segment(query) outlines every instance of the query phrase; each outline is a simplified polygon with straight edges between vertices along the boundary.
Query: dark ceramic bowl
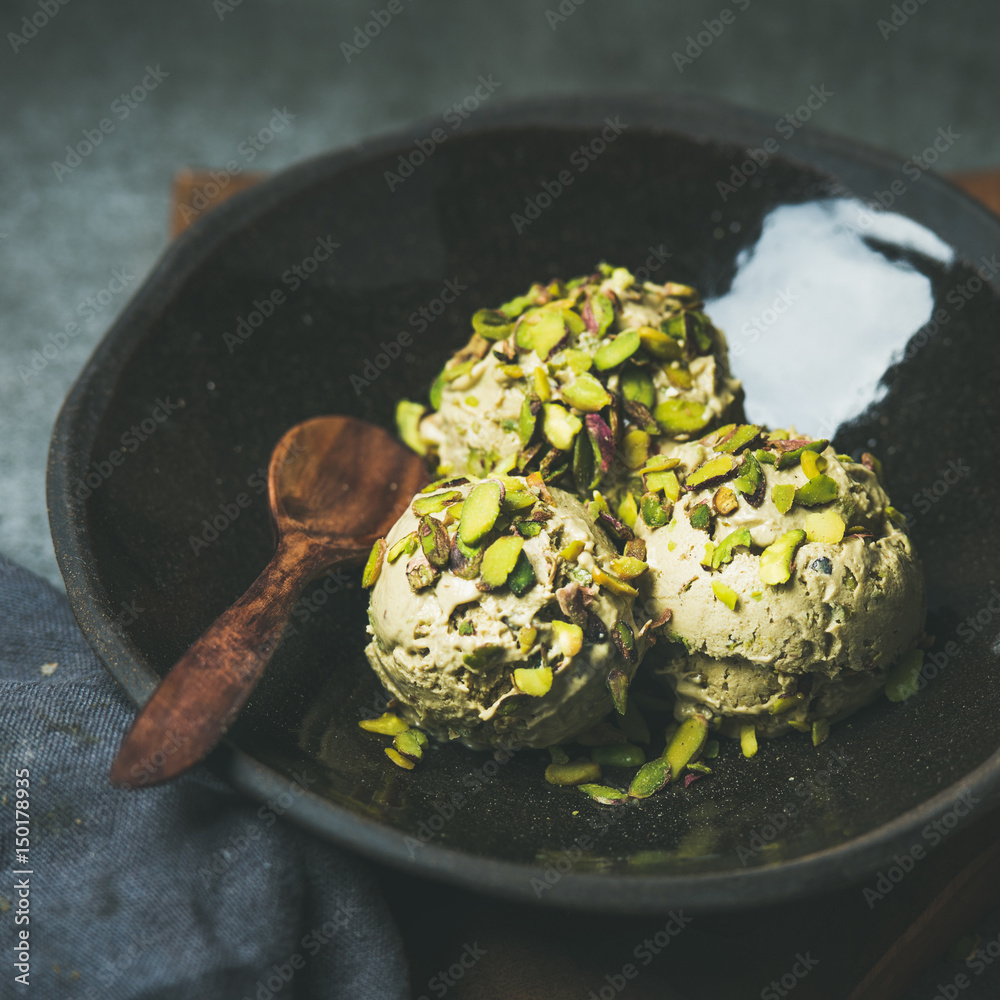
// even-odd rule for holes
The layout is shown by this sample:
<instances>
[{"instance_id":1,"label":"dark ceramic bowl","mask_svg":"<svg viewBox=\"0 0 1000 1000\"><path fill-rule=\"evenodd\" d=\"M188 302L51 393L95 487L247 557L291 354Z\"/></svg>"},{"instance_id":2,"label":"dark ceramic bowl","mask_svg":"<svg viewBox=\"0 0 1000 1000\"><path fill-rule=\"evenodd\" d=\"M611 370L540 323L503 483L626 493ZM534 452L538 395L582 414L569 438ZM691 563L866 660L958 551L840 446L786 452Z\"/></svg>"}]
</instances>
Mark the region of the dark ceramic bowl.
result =
<instances>
[{"instance_id":1,"label":"dark ceramic bowl","mask_svg":"<svg viewBox=\"0 0 1000 1000\"><path fill-rule=\"evenodd\" d=\"M503 896L609 911L723 910L791 898L869 876L895 855L929 843L928 823L947 831L994 804L1000 784L1000 669L995 645L1000 625L996 371L1000 370L1000 312L994 254L1000 246L999 221L944 181L851 142L702 100L562 99L480 111L422 157L414 142L441 122L301 164L216 208L176 241L91 358L62 410L53 436L48 485L52 532L73 610L92 647L135 702L141 704L193 639L250 584L272 552L262 475L272 447L286 428L317 413L347 412L390 427L397 398L420 398L450 351L464 341L473 310L505 299L539 277L580 274L604 259L699 286L730 339L735 372L745 378L750 416L835 436L840 451L876 450L926 566L936 676L905 705L880 701L837 727L822 748L799 736L768 743L752 761L727 743L710 778L616 811L543 782L544 754L524 751L503 764L458 746L437 747L412 774L398 771L356 721L379 705L380 691L364 659L366 598L355 572L324 577L305 592L288 635L214 765L230 782L320 834L385 862Z\"/></svg>"}]
</instances>

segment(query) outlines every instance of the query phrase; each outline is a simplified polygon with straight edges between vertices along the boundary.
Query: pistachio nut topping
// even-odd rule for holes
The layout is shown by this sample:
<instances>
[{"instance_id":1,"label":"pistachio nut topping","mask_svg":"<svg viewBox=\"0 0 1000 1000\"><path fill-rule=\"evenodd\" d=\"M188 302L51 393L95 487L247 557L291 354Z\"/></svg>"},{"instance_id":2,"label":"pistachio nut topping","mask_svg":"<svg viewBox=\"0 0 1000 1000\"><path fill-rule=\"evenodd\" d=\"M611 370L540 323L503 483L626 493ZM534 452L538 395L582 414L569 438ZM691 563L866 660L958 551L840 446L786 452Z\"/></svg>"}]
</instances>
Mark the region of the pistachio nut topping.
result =
<instances>
[{"instance_id":1,"label":"pistachio nut topping","mask_svg":"<svg viewBox=\"0 0 1000 1000\"><path fill-rule=\"evenodd\" d=\"M536 471L562 488L585 494L598 482L617 478L611 462L630 430L641 430L647 437L629 439L628 450L638 466L665 441L687 439L742 414L742 388L729 374L726 337L710 323L697 291L674 283L639 282L625 269L603 265L595 272L565 283L534 284L526 294L496 308L481 308L472 315L472 339L447 362L431 388L429 412L423 404L404 400L398 404L397 421L404 441L446 473L489 477L503 461L519 474ZM732 424L736 432L724 447L735 453L756 439L761 430L753 425ZM552 451L568 454L562 461Z\"/></svg>"},{"instance_id":2,"label":"pistachio nut topping","mask_svg":"<svg viewBox=\"0 0 1000 1000\"><path fill-rule=\"evenodd\" d=\"M644 497L634 531L646 544L648 569L634 581L647 614L670 610L670 620L654 634L658 642L648 651L644 665L675 690L677 718L699 713L716 719L726 735L740 736L740 724L754 722L756 735L766 737L842 715L872 700L884 684L890 667L912 650L924 622L924 587L919 560L872 467L840 457L826 442L781 432L722 427L699 442L704 453L675 467L682 491L668 520L658 513L651 497ZM716 479L735 457L741 465L723 485L740 495L736 506L716 503ZM713 450L721 441L742 441L740 454ZM891 697L906 686L892 687Z\"/></svg>"},{"instance_id":3,"label":"pistachio nut topping","mask_svg":"<svg viewBox=\"0 0 1000 1000\"><path fill-rule=\"evenodd\" d=\"M627 689L645 645L631 614L636 588L615 569L640 579L645 565L634 556L621 556L584 506L571 495L526 477L504 475L464 482L418 496L376 550L385 554L371 589L369 661L393 699L401 725L413 724L440 740L456 739L472 746L546 746L565 741L590 728L610 712L627 708ZM414 554L389 561L387 553L404 548L415 537ZM527 537L521 529L530 524L539 529ZM406 756L409 741L396 751ZM462 505L457 520L451 512Z\"/></svg>"}]
</instances>

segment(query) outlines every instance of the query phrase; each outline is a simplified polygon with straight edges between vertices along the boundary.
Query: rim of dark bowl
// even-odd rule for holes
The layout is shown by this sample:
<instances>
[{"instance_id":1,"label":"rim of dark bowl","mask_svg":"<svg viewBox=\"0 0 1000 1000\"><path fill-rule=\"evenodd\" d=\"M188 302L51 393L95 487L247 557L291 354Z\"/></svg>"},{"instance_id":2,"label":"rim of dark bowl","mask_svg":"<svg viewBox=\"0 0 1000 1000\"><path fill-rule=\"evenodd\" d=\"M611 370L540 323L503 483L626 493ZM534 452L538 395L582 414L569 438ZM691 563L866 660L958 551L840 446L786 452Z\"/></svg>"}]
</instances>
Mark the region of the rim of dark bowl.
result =
<instances>
[{"instance_id":1,"label":"rim of dark bowl","mask_svg":"<svg viewBox=\"0 0 1000 1000\"><path fill-rule=\"evenodd\" d=\"M1000 802L1000 748L964 778L884 824L832 848L740 872L685 875L567 873L539 900L529 881L540 869L426 843L414 857L403 833L307 791L296 797L286 814L303 827L380 862L472 889L524 902L610 913L654 913L681 906L704 913L736 910L794 900L863 879L909 842L923 827L948 812L962 795L975 798L979 817ZM160 678L118 624L97 572L82 503L74 498L70 485L86 466L91 444L120 369L144 334L147 324L214 246L290 195L362 161L410 148L415 128L432 128L437 121L429 119L292 165L215 207L172 242L95 349L64 402L53 429L47 469L47 503L53 543L73 614L94 652L136 705L144 705ZM609 95L540 96L481 109L463 125L463 135L527 127L565 128L597 125L610 115L626 115L630 127L740 148L762 140L774 126L773 116L699 95ZM917 215L971 260L1000 244L1000 218L941 176L924 174ZM805 125L796 135L795 155L775 154L842 179L878 178L876 185L891 181L898 171L900 159L864 144ZM287 778L226 741L208 759L212 771L252 798L265 803L285 790Z\"/></svg>"}]
</instances>

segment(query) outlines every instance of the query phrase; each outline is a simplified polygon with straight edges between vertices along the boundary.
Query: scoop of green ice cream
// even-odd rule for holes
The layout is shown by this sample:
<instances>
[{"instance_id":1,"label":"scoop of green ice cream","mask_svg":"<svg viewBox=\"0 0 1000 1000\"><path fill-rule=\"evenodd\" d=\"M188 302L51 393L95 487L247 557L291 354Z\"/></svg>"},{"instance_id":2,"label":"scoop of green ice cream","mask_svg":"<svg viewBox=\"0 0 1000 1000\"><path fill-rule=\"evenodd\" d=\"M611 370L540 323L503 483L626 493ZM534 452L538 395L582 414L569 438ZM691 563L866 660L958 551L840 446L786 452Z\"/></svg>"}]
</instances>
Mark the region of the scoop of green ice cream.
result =
<instances>
[{"instance_id":1,"label":"scoop of green ice cream","mask_svg":"<svg viewBox=\"0 0 1000 1000\"><path fill-rule=\"evenodd\" d=\"M369 661L406 720L443 740L458 739L471 746L544 747L566 740L595 724L614 707L609 679L624 687L634 674L641 637L637 636L631 609L634 597L594 583L593 573L616 558L616 552L580 502L556 488L549 493L536 479L503 476L483 481L462 481L417 497L386 538L386 554L372 590L369 614L372 641L365 650Z\"/></svg>"},{"instance_id":2,"label":"scoop of green ice cream","mask_svg":"<svg viewBox=\"0 0 1000 1000\"><path fill-rule=\"evenodd\" d=\"M872 469L837 454L823 442L757 434L735 451L715 450L755 431L737 428L712 435L702 459L694 468L677 466L684 487L666 524L653 528L640 515L635 532L645 539L650 570L642 579L642 605L649 617L672 611L646 664L675 688L679 717L694 712L745 721L752 718L764 736L818 719L839 716L871 700L883 684L887 670L899 655L912 648L923 627L925 600L922 570L898 515Z\"/></svg>"},{"instance_id":3,"label":"scoop of green ice cream","mask_svg":"<svg viewBox=\"0 0 1000 1000\"><path fill-rule=\"evenodd\" d=\"M677 284L636 283L629 271L604 265L598 273L568 282L537 286L496 310L480 310L472 320L477 334L447 363L430 392L435 411L425 416L413 403L401 404L403 437L414 447L436 458L442 474L483 476L495 472L540 470L547 480L584 494L615 475L612 466L615 451L628 427L645 428L666 438L685 440L742 413L742 388L729 374L726 337L708 321L696 290Z\"/></svg>"}]
</instances>

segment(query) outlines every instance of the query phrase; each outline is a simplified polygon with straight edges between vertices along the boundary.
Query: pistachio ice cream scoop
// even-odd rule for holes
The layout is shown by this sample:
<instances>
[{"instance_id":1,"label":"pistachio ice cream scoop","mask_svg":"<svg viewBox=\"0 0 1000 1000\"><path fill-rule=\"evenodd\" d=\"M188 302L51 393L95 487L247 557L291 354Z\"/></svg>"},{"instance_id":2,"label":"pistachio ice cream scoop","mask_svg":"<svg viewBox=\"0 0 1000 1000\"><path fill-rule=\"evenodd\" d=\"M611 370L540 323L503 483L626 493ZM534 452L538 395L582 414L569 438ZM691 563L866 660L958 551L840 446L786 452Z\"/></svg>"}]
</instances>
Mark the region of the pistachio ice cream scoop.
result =
<instances>
[{"instance_id":1,"label":"pistachio ice cream scoop","mask_svg":"<svg viewBox=\"0 0 1000 1000\"><path fill-rule=\"evenodd\" d=\"M651 459L642 476L646 485L634 531L646 541L649 570L640 581L644 610L651 615L671 613L645 663L675 689L677 718L696 713L718 717L723 729L735 733L742 723L753 723L762 736L844 715L871 700L885 683L887 670L899 656L913 648L924 624L925 598L922 571L902 522L878 480L875 461L866 456L867 466L835 453L826 441L766 432L752 424L723 427L703 440L701 453L689 447L687 465L675 458Z\"/></svg>"},{"instance_id":2,"label":"pistachio ice cream scoop","mask_svg":"<svg viewBox=\"0 0 1000 1000\"><path fill-rule=\"evenodd\" d=\"M741 418L742 386L729 373L726 337L710 323L696 290L680 284L637 283L629 271L603 264L597 273L562 283L539 284L495 310L482 309L472 317L474 333L468 345L450 359L431 388L431 413L419 404L402 401L396 415L406 443L437 461L442 476L540 471L546 481L587 496L598 484L614 478L615 453L629 427L651 436L684 440L728 420Z\"/></svg>"},{"instance_id":3,"label":"pistachio ice cream scoop","mask_svg":"<svg viewBox=\"0 0 1000 1000\"><path fill-rule=\"evenodd\" d=\"M484 480L457 479L416 497L386 538L377 542L364 577L371 587L368 660L407 721L442 740L458 739L470 746L544 747L566 740L595 724L616 706L623 708L628 683L636 669L642 637L637 634L631 608L637 591L611 570L618 554L581 502L559 489L548 490L537 473L529 478L498 476Z\"/></svg>"}]
</instances>

